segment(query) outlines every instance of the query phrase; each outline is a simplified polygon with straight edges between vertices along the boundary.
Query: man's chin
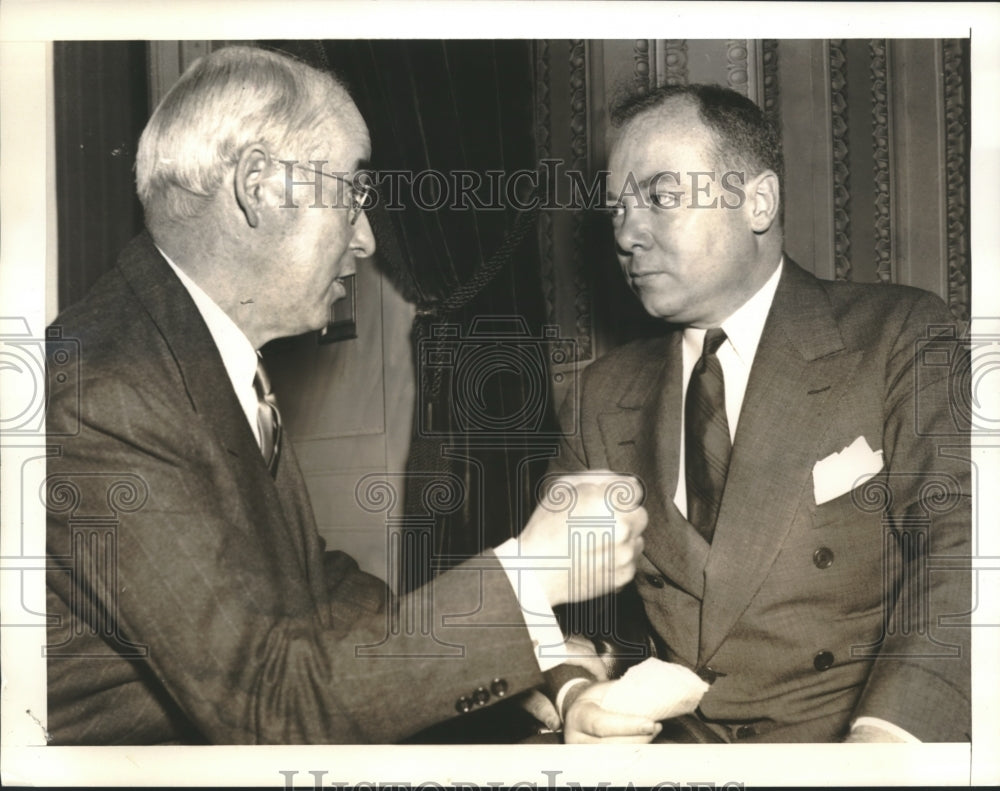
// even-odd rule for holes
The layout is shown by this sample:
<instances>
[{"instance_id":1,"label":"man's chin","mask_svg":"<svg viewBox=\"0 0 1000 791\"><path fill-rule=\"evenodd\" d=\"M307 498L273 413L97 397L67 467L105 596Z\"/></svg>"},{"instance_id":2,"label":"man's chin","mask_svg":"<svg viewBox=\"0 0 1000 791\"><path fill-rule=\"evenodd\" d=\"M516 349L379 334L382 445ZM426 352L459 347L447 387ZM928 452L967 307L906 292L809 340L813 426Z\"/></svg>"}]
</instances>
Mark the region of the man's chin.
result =
<instances>
[{"instance_id":1,"label":"man's chin","mask_svg":"<svg viewBox=\"0 0 1000 791\"><path fill-rule=\"evenodd\" d=\"M637 294L644 309L651 317L674 323L680 321L679 315L682 313L683 307L677 304L672 300L667 300L662 298L658 298L654 295L644 295L640 290Z\"/></svg>"}]
</instances>

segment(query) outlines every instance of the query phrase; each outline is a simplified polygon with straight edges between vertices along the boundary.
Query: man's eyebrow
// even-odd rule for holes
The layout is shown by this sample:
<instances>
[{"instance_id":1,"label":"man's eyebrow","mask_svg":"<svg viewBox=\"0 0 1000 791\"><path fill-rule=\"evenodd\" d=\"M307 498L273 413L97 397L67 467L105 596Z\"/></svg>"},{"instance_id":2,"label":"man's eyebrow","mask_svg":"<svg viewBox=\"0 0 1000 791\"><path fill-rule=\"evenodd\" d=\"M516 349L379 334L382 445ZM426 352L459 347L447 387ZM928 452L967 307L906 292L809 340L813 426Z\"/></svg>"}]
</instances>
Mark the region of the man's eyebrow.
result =
<instances>
[{"instance_id":1,"label":"man's eyebrow","mask_svg":"<svg viewBox=\"0 0 1000 791\"><path fill-rule=\"evenodd\" d=\"M647 178L638 182L627 180L617 192L607 188L605 194L606 199L617 202L622 194L631 189L633 184L635 188L642 190L651 183L652 178Z\"/></svg>"},{"instance_id":2,"label":"man's eyebrow","mask_svg":"<svg viewBox=\"0 0 1000 791\"><path fill-rule=\"evenodd\" d=\"M634 183L636 188L640 190L647 189L655 180L658 184L663 183L668 184L672 189L683 191L686 189L682 180L675 178L675 171L660 171L658 173ZM606 200L618 201L621 194L626 191L627 183L617 193L610 190L606 190Z\"/></svg>"},{"instance_id":3,"label":"man's eyebrow","mask_svg":"<svg viewBox=\"0 0 1000 791\"><path fill-rule=\"evenodd\" d=\"M685 189L685 180L680 178L680 174L675 171L665 170L660 172L643 182L643 186L653 183L654 178L660 184L666 184L674 188L681 189Z\"/></svg>"}]
</instances>

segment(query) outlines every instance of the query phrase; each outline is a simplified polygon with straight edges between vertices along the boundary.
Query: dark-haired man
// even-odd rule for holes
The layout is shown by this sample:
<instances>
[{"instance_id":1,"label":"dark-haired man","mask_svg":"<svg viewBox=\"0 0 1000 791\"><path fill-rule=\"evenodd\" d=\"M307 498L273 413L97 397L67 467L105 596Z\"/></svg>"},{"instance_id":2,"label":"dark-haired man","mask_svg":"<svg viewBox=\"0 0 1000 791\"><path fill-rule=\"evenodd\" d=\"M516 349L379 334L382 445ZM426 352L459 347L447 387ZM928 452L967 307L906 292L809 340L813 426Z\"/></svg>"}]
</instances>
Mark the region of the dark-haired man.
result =
<instances>
[{"instance_id":1,"label":"dark-haired man","mask_svg":"<svg viewBox=\"0 0 1000 791\"><path fill-rule=\"evenodd\" d=\"M820 281L783 254L781 150L775 132L752 101L717 86L664 87L623 107L609 162L608 200L621 270L646 311L677 327L665 337L628 344L595 362L584 373L581 432L567 439L561 463L568 468L608 468L637 475L646 486L650 522L634 585L661 657L689 666L712 683L696 716L721 741L963 741L969 739L969 627L961 623L971 604L968 572L970 464L949 409L947 368L922 366L917 346L954 321L939 298L913 288ZM573 717L589 707L575 705L566 724L569 741L598 735ZM946 329L936 351L952 352ZM571 694L588 695L582 683Z\"/></svg>"}]
</instances>

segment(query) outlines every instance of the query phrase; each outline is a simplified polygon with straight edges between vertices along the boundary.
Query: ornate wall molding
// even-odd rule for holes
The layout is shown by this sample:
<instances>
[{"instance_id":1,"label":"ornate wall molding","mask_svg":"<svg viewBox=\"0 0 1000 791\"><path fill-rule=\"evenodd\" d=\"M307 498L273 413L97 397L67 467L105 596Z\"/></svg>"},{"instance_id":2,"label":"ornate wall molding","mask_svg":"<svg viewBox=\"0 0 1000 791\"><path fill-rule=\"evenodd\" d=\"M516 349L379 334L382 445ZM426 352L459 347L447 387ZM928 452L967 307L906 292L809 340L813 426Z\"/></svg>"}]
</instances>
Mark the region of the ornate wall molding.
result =
<instances>
[{"instance_id":1,"label":"ornate wall molding","mask_svg":"<svg viewBox=\"0 0 1000 791\"><path fill-rule=\"evenodd\" d=\"M665 40L664 45L665 54L664 59L664 85L683 85L689 83L687 45L686 40Z\"/></svg>"},{"instance_id":2,"label":"ornate wall molding","mask_svg":"<svg viewBox=\"0 0 1000 791\"><path fill-rule=\"evenodd\" d=\"M850 241L850 175L849 166L847 85L844 41L831 39L829 43L829 57L831 100L832 159L833 169L834 239L835 276L839 280L851 280Z\"/></svg>"},{"instance_id":3,"label":"ornate wall molding","mask_svg":"<svg viewBox=\"0 0 1000 791\"><path fill-rule=\"evenodd\" d=\"M537 158L539 161L551 158L551 98L550 49L548 40L536 41L535 52L535 138ZM543 210L539 214L540 275L547 323L556 325L556 284L554 262L553 225L551 214ZM556 183L546 183L544 187L547 193L543 198L545 204L549 202L545 199L557 189Z\"/></svg>"},{"instance_id":4,"label":"ornate wall molding","mask_svg":"<svg viewBox=\"0 0 1000 791\"><path fill-rule=\"evenodd\" d=\"M958 320L967 321L971 316L970 293L970 269L967 215L968 208L967 149L966 125L968 121L965 97L964 74L964 57L961 41L957 39L947 39L942 42L945 127L945 150L948 279L948 303L953 314Z\"/></svg>"},{"instance_id":5,"label":"ornate wall molding","mask_svg":"<svg viewBox=\"0 0 1000 791\"><path fill-rule=\"evenodd\" d=\"M772 39L762 39L761 45L762 99L762 107L766 117L775 127L780 135L781 131L780 112L780 99L778 75L778 40Z\"/></svg>"},{"instance_id":6,"label":"ornate wall molding","mask_svg":"<svg viewBox=\"0 0 1000 791\"><path fill-rule=\"evenodd\" d=\"M727 40L726 49L726 66L728 87L746 96L748 92L749 75L748 70L748 42L744 39L739 40Z\"/></svg>"},{"instance_id":7,"label":"ornate wall molding","mask_svg":"<svg viewBox=\"0 0 1000 791\"><path fill-rule=\"evenodd\" d=\"M588 162L587 75L587 61L586 44L585 40L571 40L569 57L570 117L572 168L581 173L589 173ZM590 359L592 355L592 319L590 285L585 265L584 244L584 211L576 210L573 217L574 276L577 345L577 360Z\"/></svg>"},{"instance_id":8,"label":"ornate wall molding","mask_svg":"<svg viewBox=\"0 0 1000 791\"><path fill-rule=\"evenodd\" d=\"M633 46L633 69L634 83L638 92L644 94L650 89L651 85L650 54L650 41L645 39L639 39L634 41Z\"/></svg>"},{"instance_id":9,"label":"ornate wall molding","mask_svg":"<svg viewBox=\"0 0 1000 791\"><path fill-rule=\"evenodd\" d=\"M892 283L891 191L891 161L890 142L891 136L889 106L888 43L883 38L870 41L870 72L872 91L872 121L875 195L874 204L874 239L876 275L879 282Z\"/></svg>"}]
</instances>

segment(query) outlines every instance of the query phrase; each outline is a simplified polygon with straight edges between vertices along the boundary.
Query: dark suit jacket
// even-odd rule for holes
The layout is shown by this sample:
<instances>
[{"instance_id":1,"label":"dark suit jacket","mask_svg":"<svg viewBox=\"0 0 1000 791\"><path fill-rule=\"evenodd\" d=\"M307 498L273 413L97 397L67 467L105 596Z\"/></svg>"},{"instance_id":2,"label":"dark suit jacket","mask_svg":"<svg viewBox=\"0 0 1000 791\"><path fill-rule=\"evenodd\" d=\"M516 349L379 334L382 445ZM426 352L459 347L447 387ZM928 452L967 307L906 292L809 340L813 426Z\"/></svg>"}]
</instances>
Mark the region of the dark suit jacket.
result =
<instances>
[{"instance_id":1,"label":"dark suit jacket","mask_svg":"<svg viewBox=\"0 0 1000 791\"><path fill-rule=\"evenodd\" d=\"M432 636L404 628L387 641L389 614L400 608L430 606L427 590L395 602L381 581L359 571L352 558L324 550L290 442L285 442L276 480L270 477L209 333L191 299L146 235L140 236L86 299L55 320L65 338L80 342L80 397L70 376L50 392L48 423L51 434L68 434L50 460L48 476L48 728L56 744L261 743L388 742L456 714L456 702L466 697L477 709L543 681L514 594L494 555L488 554L438 578L433 588ZM360 648L381 645L373 657Z\"/></svg>"},{"instance_id":2,"label":"dark suit jacket","mask_svg":"<svg viewBox=\"0 0 1000 791\"><path fill-rule=\"evenodd\" d=\"M891 721L925 741L969 739L969 645L970 467L967 435L954 426L947 359L956 360L956 342L945 337L925 356L917 348L933 325L954 325L944 305L933 295L906 287L822 282L787 260L754 360L735 439L725 492L712 545L707 544L674 506L681 424L681 329L661 338L629 344L596 361L584 372L579 431L567 439L561 462L564 468L604 468L635 474L644 482L650 522L635 585L653 630L666 646L667 657L716 678L699 711L722 738L779 741L827 741L843 736L853 716L868 715ZM885 468L869 485L817 505L813 494L812 466L861 437L884 454Z\"/></svg>"}]
</instances>

